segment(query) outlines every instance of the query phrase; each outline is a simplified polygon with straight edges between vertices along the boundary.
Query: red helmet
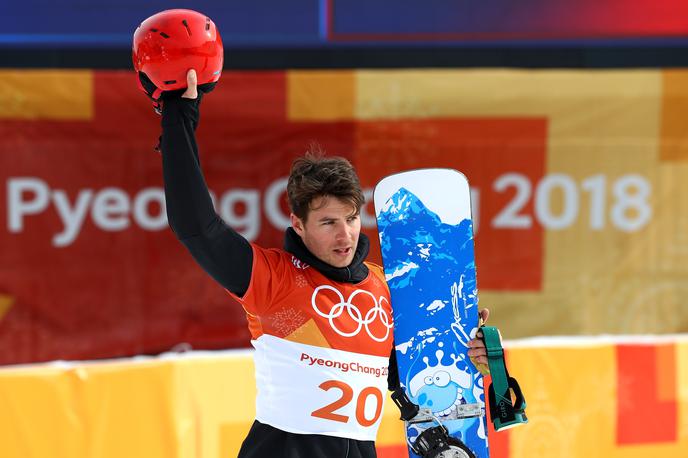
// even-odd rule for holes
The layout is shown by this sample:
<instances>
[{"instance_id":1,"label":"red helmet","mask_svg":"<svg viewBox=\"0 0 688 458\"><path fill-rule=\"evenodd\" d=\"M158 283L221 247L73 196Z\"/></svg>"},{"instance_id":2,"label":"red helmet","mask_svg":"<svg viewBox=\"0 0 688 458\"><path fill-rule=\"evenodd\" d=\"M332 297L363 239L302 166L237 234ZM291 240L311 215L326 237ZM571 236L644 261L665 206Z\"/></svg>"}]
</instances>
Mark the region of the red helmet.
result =
<instances>
[{"instance_id":1,"label":"red helmet","mask_svg":"<svg viewBox=\"0 0 688 458\"><path fill-rule=\"evenodd\" d=\"M223 46L219 32L211 19L201 13L184 9L173 9L160 12L144 20L134 33L133 42L133 65L139 77L139 87L154 99L158 99L162 92L186 88L186 74L191 67L197 71L198 85L217 82L220 77L223 66Z\"/></svg>"}]
</instances>

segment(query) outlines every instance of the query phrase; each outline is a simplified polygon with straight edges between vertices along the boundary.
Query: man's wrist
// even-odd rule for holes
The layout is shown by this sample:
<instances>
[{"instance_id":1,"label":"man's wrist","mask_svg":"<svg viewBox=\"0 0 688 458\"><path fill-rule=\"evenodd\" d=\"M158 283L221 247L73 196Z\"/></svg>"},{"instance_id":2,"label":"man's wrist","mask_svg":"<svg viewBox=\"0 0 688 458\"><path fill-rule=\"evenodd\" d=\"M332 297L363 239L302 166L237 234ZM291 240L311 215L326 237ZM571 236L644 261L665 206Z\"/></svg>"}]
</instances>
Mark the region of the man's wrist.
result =
<instances>
[{"instance_id":1,"label":"man's wrist","mask_svg":"<svg viewBox=\"0 0 688 458\"><path fill-rule=\"evenodd\" d=\"M191 120L198 117L198 99L192 99L178 97L162 101L162 125L167 126L183 124L186 119Z\"/></svg>"}]
</instances>

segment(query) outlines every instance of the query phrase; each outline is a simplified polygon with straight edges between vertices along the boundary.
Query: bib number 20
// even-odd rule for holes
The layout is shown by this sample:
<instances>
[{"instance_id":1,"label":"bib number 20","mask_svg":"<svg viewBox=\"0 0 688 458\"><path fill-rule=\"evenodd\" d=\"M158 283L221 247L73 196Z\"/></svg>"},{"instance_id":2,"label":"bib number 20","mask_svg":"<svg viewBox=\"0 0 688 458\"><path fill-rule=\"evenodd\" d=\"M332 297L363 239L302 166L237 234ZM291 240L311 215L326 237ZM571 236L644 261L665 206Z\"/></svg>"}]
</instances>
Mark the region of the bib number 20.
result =
<instances>
[{"instance_id":1,"label":"bib number 20","mask_svg":"<svg viewBox=\"0 0 688 458\"><path fill-rule=\"evenodd\" d=\"M336 389L342 392L339 399L323 407L312 412L311 416L333 421L344 423L348 423L349 416L336 413L336 411L352 402L354 398L354 391L352 387L344 382L333 380L329 380L320 384L319 388L325 391ZM383 401L383 394L377 387L366 387L360 391L356 397L356 420L362 427L368 427L374 424L380 417L382 411ZM370 418L366 418L365 413L365 406L368 398L372 396L376 405L374 415Z\"/></svg>"}]
</instances>

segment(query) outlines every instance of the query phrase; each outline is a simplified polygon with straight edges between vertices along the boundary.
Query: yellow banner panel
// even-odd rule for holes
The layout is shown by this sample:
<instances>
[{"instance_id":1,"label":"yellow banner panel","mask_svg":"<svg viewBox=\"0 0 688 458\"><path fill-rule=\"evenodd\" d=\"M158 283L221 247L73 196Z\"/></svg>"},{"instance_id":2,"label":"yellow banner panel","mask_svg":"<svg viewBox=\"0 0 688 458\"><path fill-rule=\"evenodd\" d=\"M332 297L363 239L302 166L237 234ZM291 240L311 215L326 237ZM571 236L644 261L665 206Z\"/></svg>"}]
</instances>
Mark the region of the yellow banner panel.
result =
<instances>
[{"instance_id":1,"label":"yellow banner panel","mask_svg":"<svg viewBox=\"0 0 688 458\"><path fill-rule=\"evenodd\" d=\"M307 71L287 71L287 104L288 118L292 121L319 121L352 120L354 113L354 71Z\"/></svg>"},{"instance_id":2,"label":"yellow banner panel","mask_svg":"<svg viewBox=\"0 0 688 458\"><path fill-rule=\"evenodd\" d=\"M94 81L93 72L89 70L53 70L39 69L37 70L0 70L0 119L34 120L90 120L94 114Z\"/></svg>"}]
</instances>

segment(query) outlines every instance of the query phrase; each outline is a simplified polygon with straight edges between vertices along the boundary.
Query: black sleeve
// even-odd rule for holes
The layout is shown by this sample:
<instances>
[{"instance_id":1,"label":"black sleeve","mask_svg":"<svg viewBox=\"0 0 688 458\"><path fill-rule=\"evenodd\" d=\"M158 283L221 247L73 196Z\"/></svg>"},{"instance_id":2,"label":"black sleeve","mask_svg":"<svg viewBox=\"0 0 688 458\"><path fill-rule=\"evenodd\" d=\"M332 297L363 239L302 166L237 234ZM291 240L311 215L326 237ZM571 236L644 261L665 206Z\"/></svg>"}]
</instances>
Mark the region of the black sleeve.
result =
<instances>
[{"instance_id":1,"label":"black sleeve","mask_svg":"<svg viewBox=\"0 0 688 458\"><path fill-rule=\"evenodd\" d=\"M216 213L201 170L195 131L199 121L199 107L202 94L198 99L172 98L164 101L162 115L162 132L161 143L166 207L169 224L179 240L184 244L201 267L226 289L239 296L243 296L248 288L251 276L253 256L252 248L247 240L223 222Z\"/></svg>"},{"instance_id":2,"label":"black sleeve","mask_svg":"<svg viewBox=\"0 0 688 458\"><path fill-rule=\"evenodd\" d=\"M394 391L400 387L400 382L397 364L396 358L396 354L395 345L393 344L390 355L389 360L388 375L387 379L388 385L388 391Z\"/></svg>"}]
</instances>

